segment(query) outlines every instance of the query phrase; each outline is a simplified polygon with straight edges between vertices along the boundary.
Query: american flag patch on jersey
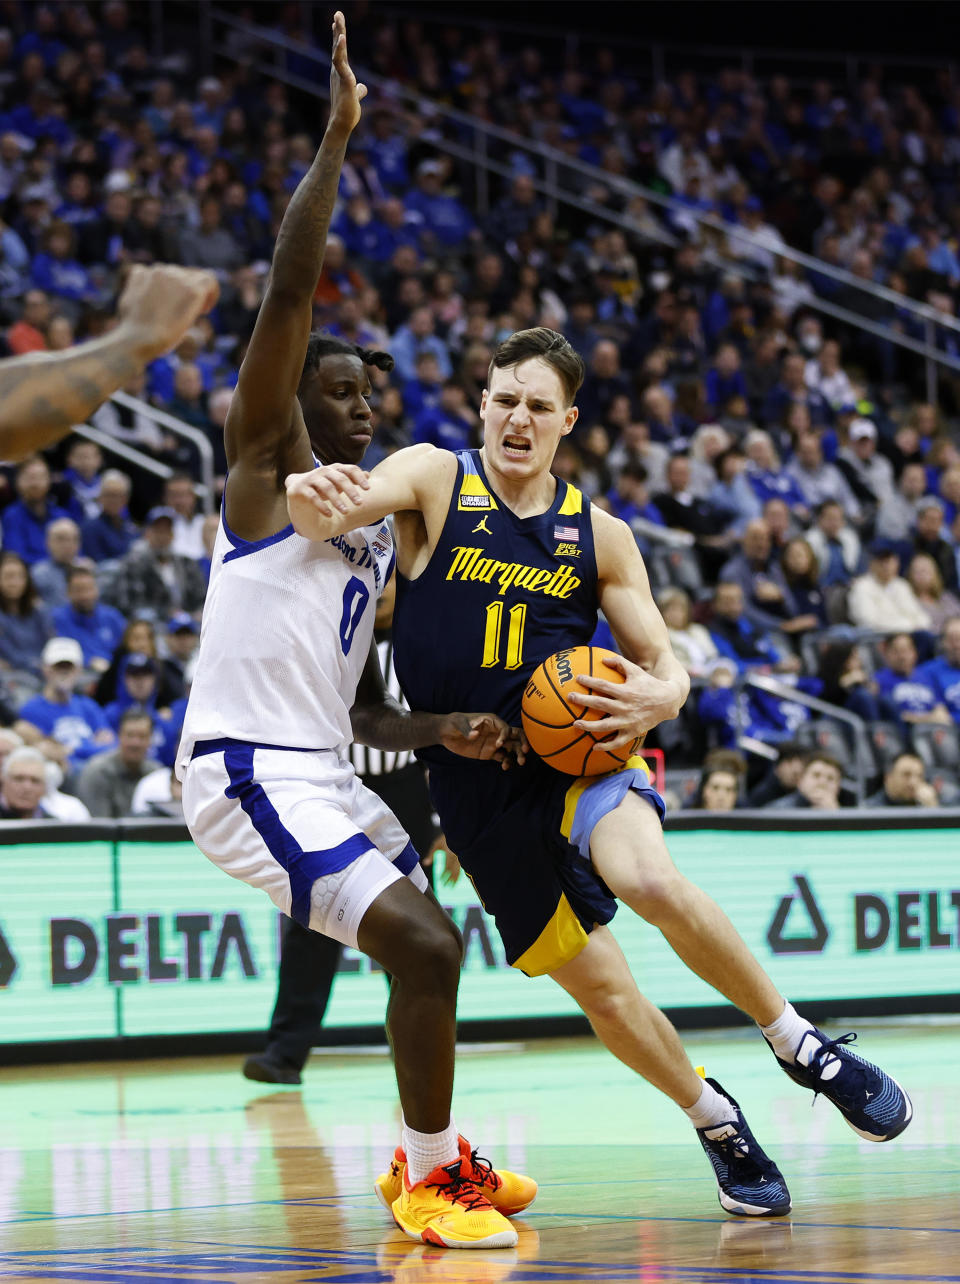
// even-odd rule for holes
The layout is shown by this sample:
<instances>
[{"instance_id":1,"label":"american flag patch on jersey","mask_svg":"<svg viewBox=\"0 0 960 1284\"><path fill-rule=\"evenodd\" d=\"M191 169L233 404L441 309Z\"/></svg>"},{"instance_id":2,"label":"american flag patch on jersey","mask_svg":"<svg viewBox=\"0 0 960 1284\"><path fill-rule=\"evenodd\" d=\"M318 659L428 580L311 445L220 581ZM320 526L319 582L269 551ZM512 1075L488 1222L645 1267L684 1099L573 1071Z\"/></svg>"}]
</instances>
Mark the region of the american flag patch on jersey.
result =
<instances>
[{"instance_id":1,"label":"american flag patch on jersey","mask_svg":"<svg viewBox=\"0 0 960 1284\"><path fill-rule=\"evenodd\" d=\"M556 525L554 529L553 536L555 540L567 542L577 542L579 539L579 528L575 526Z\"/></svg>"}]
</instances>

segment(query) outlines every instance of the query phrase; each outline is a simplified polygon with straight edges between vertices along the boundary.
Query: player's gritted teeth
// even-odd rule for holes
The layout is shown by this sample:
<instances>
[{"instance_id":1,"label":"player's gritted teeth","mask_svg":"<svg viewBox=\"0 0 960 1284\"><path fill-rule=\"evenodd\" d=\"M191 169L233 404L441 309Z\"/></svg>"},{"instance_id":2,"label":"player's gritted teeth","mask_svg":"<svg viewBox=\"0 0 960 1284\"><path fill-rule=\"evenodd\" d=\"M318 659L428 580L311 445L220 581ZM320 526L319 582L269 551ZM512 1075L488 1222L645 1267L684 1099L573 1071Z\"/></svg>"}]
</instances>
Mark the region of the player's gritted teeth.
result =
<instances>
[{"instance_id":1,"label":"player's gritted teeth","mask_svg":"<svg viewBox=\"0 0 960 1284\"><path fill-rule=\"evenodd\" d=\"M531 449L531 444L527 440L517 437L505 437L503 440L503 448L505 453L514 458L522 458L529 454Z\"/></svg>"}]
</instances>

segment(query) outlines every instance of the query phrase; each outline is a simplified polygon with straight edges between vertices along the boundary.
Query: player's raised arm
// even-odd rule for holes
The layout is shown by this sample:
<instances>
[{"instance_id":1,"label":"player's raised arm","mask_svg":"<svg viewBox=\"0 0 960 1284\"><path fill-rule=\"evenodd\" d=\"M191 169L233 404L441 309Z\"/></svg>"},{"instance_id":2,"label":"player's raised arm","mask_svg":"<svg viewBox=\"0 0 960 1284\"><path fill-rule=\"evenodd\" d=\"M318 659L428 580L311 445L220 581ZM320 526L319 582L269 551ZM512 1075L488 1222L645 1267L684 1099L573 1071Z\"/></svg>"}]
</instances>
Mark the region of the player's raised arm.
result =
<instances>
[{"instance_id":1,"label":"player's raised arm","mask_svg":"<svg viewBox=\"0 0 960 1284\"><path fill-rule=\"evenodd\" d=\"M439 495L446 501L457 465L455 455L427 444L421 444L398 451L384 460L369 474L356 465L332 464L286 477L287 505L289 517L297 533L309 539L322 541L375 522L392 513L404 511L418 511L428 516Z\"/></svg>"},{"instance_id":2,"label":"player's raised arm","mask_svg":"<svg viewBox=\"0 0 960 1284\"><path fill-rule=\"evenodd\" d=\"M283 481L288 471L310 467L312 454L296 397L312 323L312 300L321 271L326 241L347 143L360 118L360 105L367 88L357 82L348 62L344 16L338 11L334 16L329 119L317 156L293 195L280 225L268 284L225 425L225 448L230 471L228 494L232 528L244 538L254 539L275 531L275 520L283 511Z\"/></svg>"},{"instance_id":3,"label":"player's raised arm","mask_svg":"<svg viewBox=\"0 0 960 1284\"><path fill-rule=\"evenodd\" d=\"M665 623L653 599L645 567L630 529L622 522L593 507L594 533L600 593L600 606L624 655L615 665L627 680L621 685L585 675L579 680L593 692L588 696L571 695L567 697L585 708L596 708L608 714L610 728L621 733L605 747L626 746L638 734L677 716L689 692L690 678L673 653Z\"/></svg>"},{"instance_id":4,"label":"player's raised arm","mask_svg":"<svg viewBox=\"0 0 960 1284\"><path fill-rule=\"evenodd\" d=\"M55 442L70 432L73 425L84 421L104 400L141 372L149 362L175 346L197 318L213 306L219 293L216 278L209 272L166 265L137 266L131 270L118 304L118 325L103 337L57 353L33 353L0 361L0 460L17 460Z\"/></svg>"}]
</instances>

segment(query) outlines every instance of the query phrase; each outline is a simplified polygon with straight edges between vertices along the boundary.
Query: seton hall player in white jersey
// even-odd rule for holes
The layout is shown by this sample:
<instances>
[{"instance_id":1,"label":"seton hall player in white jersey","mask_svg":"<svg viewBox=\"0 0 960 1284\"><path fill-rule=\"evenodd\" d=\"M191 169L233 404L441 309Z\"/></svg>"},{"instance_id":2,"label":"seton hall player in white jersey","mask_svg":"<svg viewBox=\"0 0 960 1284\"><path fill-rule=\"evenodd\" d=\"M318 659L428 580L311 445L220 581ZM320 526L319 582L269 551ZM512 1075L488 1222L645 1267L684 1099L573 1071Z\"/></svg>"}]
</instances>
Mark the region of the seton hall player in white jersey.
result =
<instances>
[{"instance_id":1,"label":"seton hall player in white jersey","mask_svg":"<svg viewBox=\"0 0 960 1284\"><path fill-rule=\"evenodd\" d=\"M335 14L330 116L320 150L289 204L278 235L272 273L225 427L229 471L204 617L199 658L178 756L186 820L198 848L229 874L261 888L296 921L367 953L393 976L387 1019L404 1119L402 1143L393 1160L403 1175L392 1216L410 1237L449 1247L511 1247L518 1235L505 1216L531 1203L537 1187L528 1177L492 1170L457 1132L451 1116L456 1002L462 943L457 929L428 892L410 840L386 805L358 782L347 754L354 732L378 749L396 750L438 743L471 757L500 757L510 729L493 715L410 714L386 698L379 680L380 704L351 711L362 670L380 675L372 640L375 603L394 565L390 531L383 521L322 543L296 535L288 521L284 478L320 462L358 463L371 439L369 363L389 370L392 359L311 333L312 303L347 141L358 120L364 91L349 68L343 15Z\"/></svg>"}]
</instances>

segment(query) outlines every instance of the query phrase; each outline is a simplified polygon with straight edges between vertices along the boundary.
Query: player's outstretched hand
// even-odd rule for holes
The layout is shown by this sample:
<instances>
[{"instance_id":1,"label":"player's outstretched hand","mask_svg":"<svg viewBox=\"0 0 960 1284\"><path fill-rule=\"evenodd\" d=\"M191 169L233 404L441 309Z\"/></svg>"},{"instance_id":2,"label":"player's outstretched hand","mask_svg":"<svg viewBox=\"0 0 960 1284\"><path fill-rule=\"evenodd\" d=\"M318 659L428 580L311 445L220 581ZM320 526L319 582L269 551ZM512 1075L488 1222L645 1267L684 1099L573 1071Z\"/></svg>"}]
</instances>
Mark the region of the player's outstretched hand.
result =
<instances>
[{"instance_id":1,"label":"player's outstretched hand","mask_svg":"<svg viewBox=\"0 0 960 1284\"><path fill-rule=\"evenodd\" d=\"M360 104L367 93L367 87L357 81L348 61L345 20L342 11L336 11L332 27L333 38L330 80L330 113L327 128L343 140L348 138L360 120L361 112Z\"/></svg>"},{"instance_id":2,"label":"player's outstretched hand","mask_svg":"<svg viewBox=\"0 0 960 1284\"><path fill-rule=\"evenodd\" d=\"M159 264L150 266L136 265L130 271L118 303L118 316L121 324L131 329L147 360L151 360L175 347L198 318L213 307L219 297L219 287L216 277L209 271Z\"/></svg>"},{"instance_id":3,"label":"player's outstretched hand","mask_svg":"<svg viewBox=\"0 0 960 1284\"><path fill-rule=\"evenodd\" d=\"M673 685L655 677L641 667L619 655L605 660L604 664L624 675L624 683L615 683L603 678L582 674L576 674L578 682L589 689L591 694L583 695L578 692L569 692L565 698L571 702L606 715L604 733L617 732L614 738L604 740L603 749L610 750L624 748L668 716L674 716L675 691ZM579 729L596 732L597 722L580 719L573 724Z\"/></svg>"},{"instance_id":4,"label":"player's outstretched hand","mask_svg":"<svg viewBox=\"0 0 960 1284\"><path fill-rule=\"evenodd\" d=\"M449 751L464 757L481 760L493 760L502 764L505 770L517 757L517 732L502 719L491 713L475 714L453 713L444 716L440 719L438 741Z\"/></svg>"},{"instance_id":5,"label":"player's outstretched hand","mask_svg":"<svg viewBox=\"0 0 960 1284\"><path fill-rule=\"evenodd\" d=\"M369 488L369 474L357 465L338 463L319 467L308 472L289 474L285 480L288 512L295 530L307 538L317 538L317 517L332 518L338 515L347 516L361 504L365 493Z\"/></svg>"}]
</instances>

